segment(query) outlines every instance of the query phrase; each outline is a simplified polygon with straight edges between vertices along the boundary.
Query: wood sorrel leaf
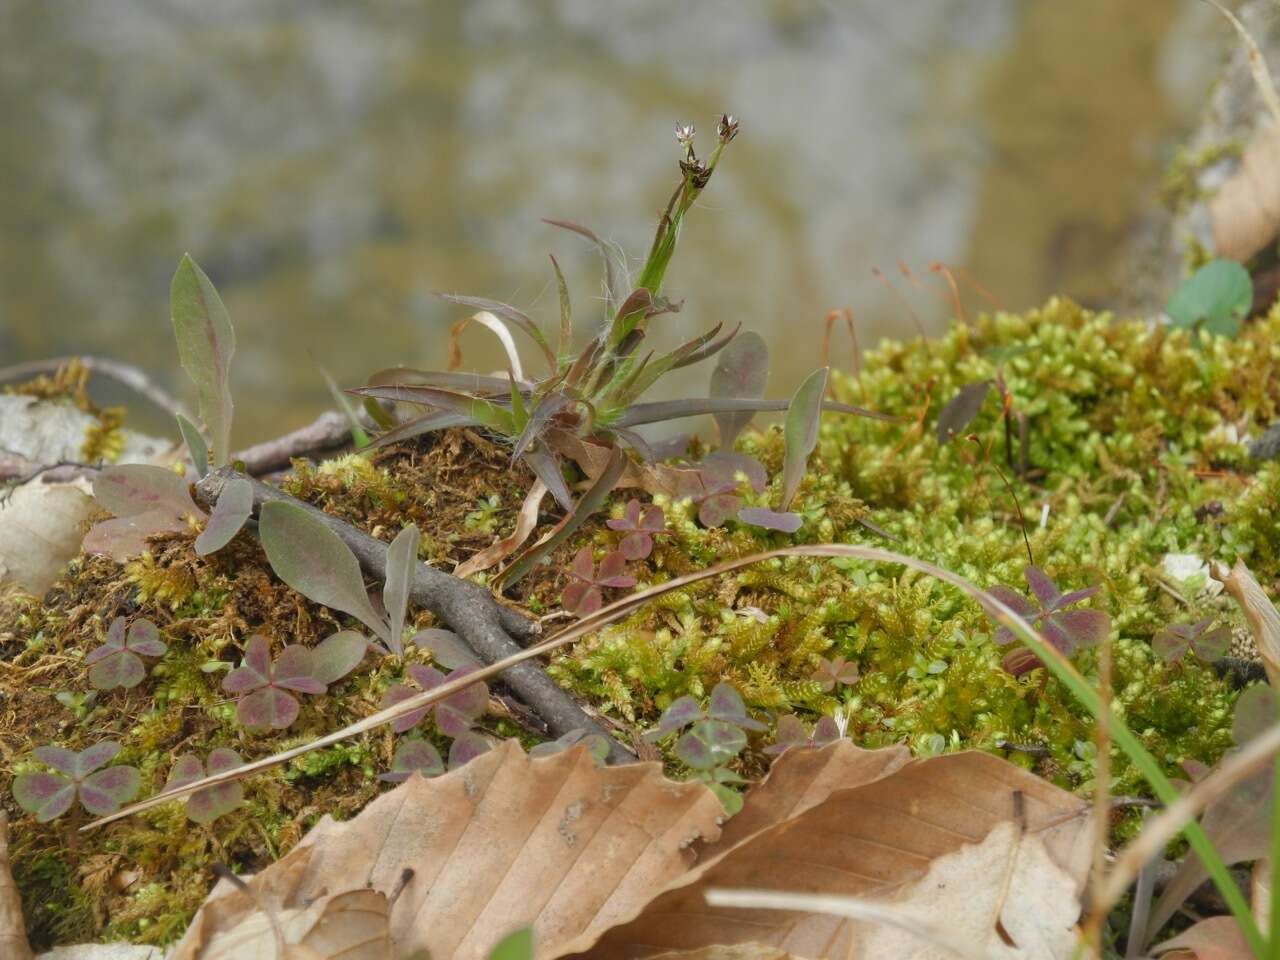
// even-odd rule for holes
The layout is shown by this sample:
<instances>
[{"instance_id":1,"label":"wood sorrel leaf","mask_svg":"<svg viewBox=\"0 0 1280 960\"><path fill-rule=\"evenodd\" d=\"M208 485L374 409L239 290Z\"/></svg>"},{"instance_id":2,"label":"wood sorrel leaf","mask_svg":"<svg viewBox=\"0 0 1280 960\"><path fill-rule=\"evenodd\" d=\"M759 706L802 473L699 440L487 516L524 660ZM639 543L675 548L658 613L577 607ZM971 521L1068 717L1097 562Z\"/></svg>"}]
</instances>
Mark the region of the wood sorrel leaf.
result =
<instances>
[{"instance_id":1,"label":"wood sorrel leaf","mask_svg":"<svg viewBox=\"0 0 1280 960\"><path fill-rule=\"evenodd\" d=\"M176 417L180 433L192 459L195 470L200 477L207 475L209 468L209 455L208 448L203 436L195 425L182 414L177 414Z\"/></svg>"},{"instance_id":2,"label":"wood sorrel leaf","mask_svg":"<svg viewBox=\"0 0 1280 960\"><path fill-rule=\"evenodd\" d=\"M709 395L716 398L725 397L759 399L763 397L768 381L768 346L761 336L748 330L738 335L720 354L710 377ZM739 434L751 421L753 412L714 413L720 436L720 450L730 450Z\"/></svg>"},{"instance_id":3,"label":"wood sorrel leaf","mask_svg":"<svg viewBox=\"0 0 1280 960\"><path fill-rule=\"evenodd\" d=\"M944 444L954 436L964 430L978 414L985 400L991 386L991 380L982 380L964 385L942 409L938 418L936 432L938 444Z\"/></svg>"},{"instance_id":4,"label":"wood sorrel leaf","mask_svg":"<svg viewBox=\"0 0 1280 960\"><path fill-rule=\"evenodd\" d=\"M224 486L214 507L205 528L196 539L194 547L197 555L205 556L219 550L232 540L248 520L252 510L253 502L252 486L246 479L237 478L231 480Z\"/></svg>"},{"instance_id":5,"label":"wood sorrel leaf","mask_svg":"<svg viewBox=\"0 0 1280 960\"><path fill-rule=\"evenodd\" d=\"M396 656L403 656L403 633L408 597L416 568L419 531L412 523L402 529L387 549L386 564L386 577L383 594L383 602L389 618L389 632L385 638L389 648Z\"/></svg>"},{"instance_id":6,"label":"wood sorrel leaf","mask_svg":"<svg viewBox=\"0 0 1280 960\"><path fill-rule=\"evenodd\" d=\"M322 522L301 506L272 500L260 509L259 533L264 550L274 571L284 583L313 601L354 616L385 640L389 638L389 624L379 616L370 603L357 559L346 544Z\"/></svg>"},{"instance_id":7,"label":"wood sorrel leaf","mask_svg":"<svg viewBox=\"0 0 1280 960\"><path fill-rule=\"evenodd\" d=\"M97 816L105 816L113 813L136 796L141 784L141 774L136 768L129 766L114 766L89 775L79 785L80 802L88 812Z\"/></svg>"},{"instance_id":8,"label":"wood sorrel leaf","mask_svg":"<svg viewBox=\"0 0 1280 960\"><path fill-rule=\"evenodd\" d=\"M28 773L18 775L13 781L12 792L19 805L25 810L35 814L38 822L43 823L53 820L65 813L73 803L77 792L76 784L70 778L54 773Z\"/></svg>"},{"instance_id":9,"label":"wood sorrel leaf","mask_svg":"<svg viewBox=\"0 0 1280 960\"><path fill-rule=\"evenodd\" d=\"M181 365L196 386L200 416L210 435L214 466L223 466L229 462L231 428L233 409L229 379L230 364L235 348L235 338L228 314L212 282L188 255L184 255L171 282L171 313Z\"/></svg>"},{"instance_id":10,"label":"wood sorrel leaf","mask_svg":"<svg viewBox=\"0 0 1280 960\"><path fill-rule=\"evenodd\" d=\"M1248 313L1253 301L1253 285L1248 271L1237 261L1219 257L1203 265L1180 285L1168 302L1166 312L1173 326L1190 329L1203 329L1219 335L1233 336L1238 332L1240 323Z\"/></svg>"},{"instance_id":11,"label":"wood sorrel leaf","mask_svg":"<svg viewBox=\"0 0 1280 960\"><path fill-rule=\"evenodd\" d=\"M809 456L817 442L823 400L830 368L824 367L815 371L802 383L793 396L787 411L784 424L785 455L780 509L786 512L794 498L804 474Z\"/></svg>"},{"instance_id":12,"label":"wood sorrel leaf","mask_svg":"<svg viewBox=\"0 0 1280 960\"><path fill-rule=\"evenodd\" d=\"M237 707L237 718L242 725L251 730L284 729L290 726L296 719L300 708L297 700L287 691L269 685L255 691L240 700Z\"/></svg>"},{"instance_id":13,"label":"wood sorrel leaf","mask_svg":"<svg viewBox=\"0 0 1280 960\"><path fill-rule=\"evenodd\" d=\"M379 775L378 779L385 782L397 783L406 780L415 772L429 778L445 773L445 764L438 751L430 742L417 738L409 738L401 741L397 746L390 771Z\"/></svg>"}]
</instances>

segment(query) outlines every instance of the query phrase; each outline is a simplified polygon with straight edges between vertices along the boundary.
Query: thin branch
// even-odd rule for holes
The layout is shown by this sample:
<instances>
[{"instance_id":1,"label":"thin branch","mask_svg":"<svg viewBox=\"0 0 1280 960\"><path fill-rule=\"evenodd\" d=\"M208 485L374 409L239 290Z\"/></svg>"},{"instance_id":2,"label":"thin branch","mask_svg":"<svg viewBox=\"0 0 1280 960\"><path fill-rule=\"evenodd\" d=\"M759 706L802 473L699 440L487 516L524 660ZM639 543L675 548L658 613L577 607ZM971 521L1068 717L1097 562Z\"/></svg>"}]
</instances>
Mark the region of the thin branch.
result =
<instances>
[{"instance_id":1,"label":"thin branch","mask_svg":"<svg viewBox=\"0 0 1280 960\"><path fill-rule=\"evenodd\" d=\"M487 589L418 562L409 598L444 621L487 665L523 652L516 640L531 641L540 635L539 625L513 610L498 603ZM577 702L531 661L510 666L499 676L527 705L537 713L556 737L580 728L604 735L611 746L611 758L618 762L634 760L633 756L589 717ZM387 545L346 523L267 484L251 479L255 511L268 501L288 502L306 510L340 537L355 554L366 574L379 581L385 578ZM225 467L208 475L195 486L198 501L211 508L226 482L240 475Z\"/></svg>"},{"instance_id":2,"label":"thin branch","mask_svg":"<svg viewBox=\"0 0 1280 960\"><path fill-rule=\"evenodd\" d=\"M243 462L246 474L259 476L288 468L292 459L315 453L331 452L351 442L350 422L338 411L326 411L309 424L281 436L232 453L231 462Z\"/></svg>"},{"instance_id":3,"label":"thin branch","mask_svg":"<svg viewBox=\"0 0 1280 960\"><path fill-rule=\"evenodd\" d=\"M75 355L25 362L0 369L0 383L26 379L55 371L74 361L90 371L116 381L132 390L172 415L180 414L190 418L190 413L184 404L159 385L146 373L134 365L112 359L87 355Z\"/></svg>"}]
</instances>

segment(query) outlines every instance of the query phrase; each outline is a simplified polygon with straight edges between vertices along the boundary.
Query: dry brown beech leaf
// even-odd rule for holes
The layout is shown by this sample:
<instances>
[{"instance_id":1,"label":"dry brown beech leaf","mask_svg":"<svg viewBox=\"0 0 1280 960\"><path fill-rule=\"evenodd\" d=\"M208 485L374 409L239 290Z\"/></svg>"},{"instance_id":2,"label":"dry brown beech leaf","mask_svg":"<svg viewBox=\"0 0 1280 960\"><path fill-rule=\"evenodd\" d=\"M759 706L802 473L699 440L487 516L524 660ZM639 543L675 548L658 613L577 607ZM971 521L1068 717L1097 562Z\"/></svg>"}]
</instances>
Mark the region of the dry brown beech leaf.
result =
<instances>
[{"instance_id":1,"label":"dry brown beech leaf","mask_svg":"<svg viewBox=\"0 0 1280 960\"><path fill-rule=\"evenodd\" d=\"M688 951L677 951L658 955L652 960L806 960L798 956L772 946L755 942L729 946L714 946Z\"/></svg>"},{"instance_id":2,"label":"dry brown beech leaf","mask_svg":"<svg viewBox=\"0 0 1280 960\"><path fill-rule=\"evenodd\" d=\"M1245 152L1239 169L1222 185L1207 203L1215 250L1218 255L1245 262L1273 241L1280 230L1280 131L1268 128L1259 132Z\"/></svg>"},{"instance_id":3,"label":"dry brown beech leaf","mask_svg":"<svg viewBox=\"0 0 1280 960\"><path fill-rule=\"evenodd\" d=\"M577 940L572 947L595 960L652 955L667 951L755 941L802 956L887 956L854 952L854 923L844 918L808 911L762 911L708 907L703 894L709 888L768 890L890 900L926 874L935 860L986 840L996 827L1016 820L1015 809L1021 807L1026 838L1043 847L1044 859L1069 879L1068 907L1074 918L1091 856L1089 803L1002 760L983 753L967 752L885 766L882 775L858 786L839 790L796 816L760 830L704 861L666 892L654 898L634 921L612 929L597 941Z\"/></svg>"},{"instance_id":4,"label":"dry brown beech leaf","mask_svg":"<svg viewBox=\"0 0 1280 960\"><path fill-rule=\"evenodd\" d=\"M1200 921L1176 937L1152 948L1152 954L1163 960L1253 960L1254 956L1234 919L1228 916L1217 916Z\"/></svg>"},{"instance_id":5,"label":"dry brown beech leaf","mask_svg":"<svg viewBox=\"0 0 1280 960\"><path fill-rule=\"evenodd\" d=\"M600 768L580 746L536 761L525 756L516 741L508 741L453 772L428 780L417 775L373 802L350 822L320 821L294 852L250 881L260 893L284 904L302 904L336 890L367 886L385 895L395 891L406 868L414 872L391 907L390 928L397 958L425 950L433 957L482 960L499 939L531 921L540 958L556 956L569 938L595 938L610 925L633 916L654 893L685 873L693 861L692 840L716 838L723 813L719 800L701 783L668 781L657 763ZM173 960L213 957L198 945L214 943L228 923L250 923L249 899L238 891L219 896L216 889L199 911ZM266 917L253 921L266 930Z\"/></svg>"}]
</instances>

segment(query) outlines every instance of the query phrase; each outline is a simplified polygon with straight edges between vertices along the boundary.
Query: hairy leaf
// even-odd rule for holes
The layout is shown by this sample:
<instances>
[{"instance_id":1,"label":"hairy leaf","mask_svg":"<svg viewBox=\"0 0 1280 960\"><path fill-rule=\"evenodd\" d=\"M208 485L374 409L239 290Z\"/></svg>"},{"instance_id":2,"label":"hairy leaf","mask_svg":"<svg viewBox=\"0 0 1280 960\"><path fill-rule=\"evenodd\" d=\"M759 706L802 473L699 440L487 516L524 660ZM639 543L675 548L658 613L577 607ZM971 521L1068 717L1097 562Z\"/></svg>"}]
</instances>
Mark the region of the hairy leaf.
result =
<instances>
[{"instance_id":1,"label":"hairy leaf","mask_svg":"<svg viewBox=\"0 0 1280 960\"><path fill-rule=\"evenodd\" d=\"M595 232L583 225L571 221L543 218L545 223L579 234L596 245L601 255L605 268L605 286L606 308L611 316L627 294L630 284L626 254L618 244L601 239Z\"/></svg>"},{"instance_id":2,"label":"hairy leaf","mask_svg":"<svg viewBox=\"0 0 1280 960\"><path fill-rule=\"evenodd\" d=\"M709 392L711 397L724 397L758 399L763 397L768 381L768 345L758 334L748 331L737 336L720 354L716 365L711 374ZM719 429L721 449L731 449L737 437L750 422L754 414L749 411L737 413L721 413L714 416Z\"/></svg>"},{"instance_id":3,"label":"hairy leaf","mask_svg":"<svg viewBox=\"0 0 1280 960\"><path fill-rule=\"evenodd\" d=\"M829 368L823 367L809 375L796 391L788 407L784 425L785 455L780 508L784 511L788 509L797 491L804 474L809 456L817 442L824 395L826 390Z\"/></svg>"},{"instance_id":4,"label":"hairy leaf","mask_svg":"<svg viewBox=\"0 0 1280 960\"><path fill-rule=\"evenodd\" d=\"M383 594L383 604L389 619L388 647L396 656L403 656L403 632L408 599L417 565L417 553L420 536L415 524L411 523L402 529L387 549L386 562L386 577Z\"/></svg>"},{"instance_id":5,"label":"hairy leaf","mask_svg":"<svg viewBox=\"0 0 1280 960\"><path fill-rule=\"evenodd\" d=\"M171 313L181 365L196 386L200 416L210 436L214 466L223 466L229 462L233 406L229 383L230 364L235 348L235 338L228 314L212 282L188 255L184 255L171 282Z\"/></svg>"},{"instance_id":6,"label":"hairy leaf","mask_svg":"<svg viewBox=\"0 0 1280 960\"><path fill-rule=\"evenodd\" d=\"M259 532L263 547L274 572L289 586L315 602L354 616L385 640L389 635L389 626L372 607L366 591L358 560L344 542L322 522L301 506L277 501L264 503L260 511Z\"/></svg>"},{"instance_id":7,"label":"hairy leaf","mask_svg":"<svg viewBox=\"0 0 1280 960\"><path fill-rule=\"evenodd\" d=\"M253 493L251 484L246 479L236 478L227 482L219 495L205 528L196 539L194 547L198 555L205 556L221 549L234 538L248 520L253 508Z\"/></svg>"}]
</instances>

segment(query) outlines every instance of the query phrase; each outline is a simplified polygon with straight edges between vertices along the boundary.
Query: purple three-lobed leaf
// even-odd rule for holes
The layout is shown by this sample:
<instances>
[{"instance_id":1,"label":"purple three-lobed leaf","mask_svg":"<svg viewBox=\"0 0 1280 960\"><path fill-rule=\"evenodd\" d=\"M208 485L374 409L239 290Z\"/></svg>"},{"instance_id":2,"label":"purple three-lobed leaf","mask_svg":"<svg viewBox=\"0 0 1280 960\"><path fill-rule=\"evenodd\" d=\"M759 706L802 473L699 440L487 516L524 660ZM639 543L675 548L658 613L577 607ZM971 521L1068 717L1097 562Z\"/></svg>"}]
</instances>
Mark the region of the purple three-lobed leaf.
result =
<instances>
[{"instance_id":1,"label":"purple three-lobed leaf","mask_svg":"<svg viewBox=\"0 0 1280 960\"><path fill-rule=\"evenodd\" d=\"M270 658L269 645L265 637L255 634L246 641L243 663L228 674L222 685L226 692L242 695L237 705L237 719L250 730L286 729L296 720L301 707L292 692L319 695L325 692L328 683L318 677L314 651L301 645L287 645L273 664Z\"/></svg>"},{"instance_id":2,"label":"purple three-lobed leaf","mask_svg":"<svg viewBox=\"0 0 1280 960\"><path fill-rule=\"evenodd\" d=\"M208 824L239 807L244 801L243 787L237 779L197 790L189 796L186 803L187 817L195 823ZM202 762L198 756L191 753L178 758L165 785L166 790L188 785L204 778L207 770L208 775L214 775L242 766L245 761L231 748L216 748L208 754L207 762Z\"/></svg>"},{"instance_id":3,"label":"purple three-lobed leaf","mask_svg":"<svg viewBox=\"0 0 1280 960\"><path fill-rule=\"evenodd\" d=\"M21 774L15 777L12 788L14 796L22 808L36 815L38 822L48 822L67 812L78 797L83 809L96 816L105 816L115 812L137 794L141 781L140 772L132 766L118 765L102 769L122 748L118 742L106 741L77 752L54 746L42 746L33 752L34 758L57 771Z\"/></svg>"},{"instance_id":4,"label":"purple three-lobed leaf","mask_svg":"<svg viewBox=\"0 0 1280 960\"><path fill-rule=\"evenodd\" d=\"M562 595L562 604L568 612L583 616L596 612L603 604L602 588L627 588L636 585L636 579L624 573L626 558L620 551L612 551L605 555L597 568L593 560L592 548L584 545L576 554L568 572L573 581L565 589Z\"/></svg>"},{"instance_id":5,"label":"purple three-lobed leaf","mask_svg":"<svg viewBox=\"0 0 1280 960\"><path fill-rule=\"evenodd\" d=\"M416 772L428 778L445 773L445 764L435 746L424 740L416 737L401 740L394 754L391 770L378 775L378 779L384 782L395 783L403 782Z\"/></svg>"},{"instance_id":6,"label":"purple three-lobed leaf","mask_svg":"<svg viewBox=\"0 0 1280 960\"><path fill-rule=\"evenodd\" d=\"M1202 661L1211 663L1222 658L1229 652L1232 638L1231 629L1225 626L1210 630L1214 618L1207 618L1193 624L1179 623L1169 625L1156 633L1152 640L1152 649L1167 663L1178 662L1189 652Z\"/></svg>"},{"instance_id":7,"label":"purple three-lobed leaf","mask_svg":"<svg viewBox=\"0 0 1280 960\"><path fill-rule=\"evenodd\" d=\"M436 728L445 736L456 738L470 731L473 723L488 710L489 694L487 684L478 680L441 700L401 716L392 722L392 730L397 733L407 732L417 726L430 712L433 716ZM384 694L381 705L383 709L403 701L422 692L433 690L447 682L464 678L477 670L476 666L462 667L446 675L435 668L419 664L409 664L405 671L419 689L401 683L393 684Z\"/></svg>"},{"instance_id":8,"label":"purple three-lobed leaf","mask_svg":"<svg viewBox=\"0 0 1280 960\"><path fill-rule=\"evenodd\" d=\"M87 654L84 662L90 666L89 682L95 689L106 690L117 687L132 688L142 682L146 675L146 669L141 657L162 657L167 651L167 645L161 641L158 628L150 620L140 619L127 627L124 617L116 617L108 628L104 643Z\"/></svg>"},{"instance_id":9,"label":"purple three-lobed leaf","mask_svg":"<svg viewBox=\"0 0 1280 960\"><path fill-rule=\"evenodd\" d=\"M606 520L606 524L611 530L626 533L619 543L619 551L626 560L635 561L642 560L649 556L653 549L654 537L662 534L665 530L665 514L661 507L651 504L642 506L638 499L632 499L627 502L623 518Z\"/></svg>"},{"instance_id":10,"label":"purple three-lobed leaf","mask_svg":"<svg viewBox=\"0 0 1280 960\"><path fill-rule=\"evenodd\" d=\"M1023 571L1035 601L1003 585L991 587L988 592L1032 625L1049 644L1068 657L1078 649L1090 647L1102 642L1110 631L1110 619L1105 612L1089 609L1067 609L1094 596L1101 588L1097 585L1069 592L1064 594L1047 574L1032 564ZM1018 677L1040 665L1040 659L1029 650L1018 649L1007 655L1002 662L1003 669ZM999 626L992 637L998 645L1010 644L1016 637L1008 627Z\"/></svg>"}]
</instances>

